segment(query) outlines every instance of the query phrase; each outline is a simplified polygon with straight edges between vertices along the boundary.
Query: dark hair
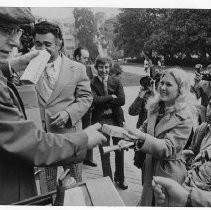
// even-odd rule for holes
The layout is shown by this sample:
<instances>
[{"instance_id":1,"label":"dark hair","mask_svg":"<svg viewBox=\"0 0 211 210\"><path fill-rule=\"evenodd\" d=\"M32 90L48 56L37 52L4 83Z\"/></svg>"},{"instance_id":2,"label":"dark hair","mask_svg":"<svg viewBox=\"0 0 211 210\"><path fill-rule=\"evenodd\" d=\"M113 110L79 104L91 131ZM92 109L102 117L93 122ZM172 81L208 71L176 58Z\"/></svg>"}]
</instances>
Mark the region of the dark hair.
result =
<instances>
[{"instance_id":1,"label":"dark hair","mask_svg":"<svg viewBox=\"0 0 211 210\"><path fill-rule=\"evenodd\" d=\"M110 69L112 66L112 59L110 57L106 56L98 56L96 59L94 67L97 69L98 69L98 65L100 64L105 65L106 63L110 63L109 64Z\"/></svg>"},{"instance_id":2,"label":"dark hair","mask_svg":"<svg viewBox=\"0 0 211 210\"><path fill-rule=\"evenodd\" d=\"M57 38L61 40L63 40L62 33L60 27L56 24L46 21L41 21L43 22L40 22L36 24L35 24L34 28L34 32L33 36L34 34L34 38L36 34L44 34L51 33Z\"/></svg>"},{"instance_id":3,"label":"dark hair","mask_svg":"<svg viewBox=\"0 0 211 210\"><path fill-rule=\"evenodd\" d=\"M75 49L74 52L73 56L76 61L76 56L80 56L78 57L81 58L81 51L83 50L85 50L89 51L84 47L79 47Z\"/></svg>"},{"instance_id":4,"label":"dark hair","mask_svg":"<svg viewBox=\"0 0 211 210\"><path fill-rule=\"evenodd\" d=\"M34 29L33 36L34 38L36 34L43 34L52 33L56 38L61 40L62 41L61 45L61 49L60 50L63 48L64 44L64 42L61 29L60 28L58 25L47 21L44 21L37 23L34 25Z\"/></svg>"}]
</instances>

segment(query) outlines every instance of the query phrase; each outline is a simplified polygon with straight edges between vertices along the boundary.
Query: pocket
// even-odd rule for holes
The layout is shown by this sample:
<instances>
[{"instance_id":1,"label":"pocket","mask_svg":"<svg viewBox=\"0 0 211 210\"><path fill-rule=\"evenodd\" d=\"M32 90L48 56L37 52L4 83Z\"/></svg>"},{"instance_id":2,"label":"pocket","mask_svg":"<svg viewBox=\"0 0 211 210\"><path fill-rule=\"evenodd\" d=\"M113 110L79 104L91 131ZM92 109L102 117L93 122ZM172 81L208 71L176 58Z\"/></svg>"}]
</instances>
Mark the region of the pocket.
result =
<instances>
[{"instance_id":1,"label":"pocket","mask_svg":"<svg viewBox=\"0 0 211 210\"><path fill-rule=\"evenodd\" d=\"M177 181L176 174L172 169L172 168L169 163L169 161L168 161L162 160L164 161L158 161L156 165L156 168L155 175L158 176L169 178L174 179L176 181Z\"/></svg>"},{"instance_id":2,"label":"pocket","mask_svg":"<svg viewBox=\"0 0 211 210\"><path fill-rule=\"evenodd\" d=\"M156 167L155 175L173 179L174 180L181 184L184 182L187 171L184 164L183 165L182 161L178 160L172 161L164 160L162 161L158 161Z\"/></svg>"}]
</instances>

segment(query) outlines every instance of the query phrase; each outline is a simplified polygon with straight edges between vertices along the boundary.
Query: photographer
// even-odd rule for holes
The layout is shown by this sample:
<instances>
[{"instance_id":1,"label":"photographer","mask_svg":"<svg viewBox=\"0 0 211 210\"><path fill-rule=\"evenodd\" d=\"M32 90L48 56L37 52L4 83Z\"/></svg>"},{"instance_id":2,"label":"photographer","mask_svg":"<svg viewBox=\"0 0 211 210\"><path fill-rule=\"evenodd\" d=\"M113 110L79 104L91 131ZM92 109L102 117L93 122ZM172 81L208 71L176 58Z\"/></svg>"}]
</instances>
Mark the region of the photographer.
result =
<instances>
[{"instance_id":1,"label":"photographer","mask_svg":"<svg viewBox=\"0 0 211 210\"><path fill-rule=\"evenodd\" d=\"M149 76L142 76L140 80L140 87L139 92L137 97L131 105L128 110L130 115L134 116L139 115L138 120L136 126L136 128L140 128L144 122L147 118L147 111L146 106L147 102L150 97L154 96L153 85L154 87L154 80ZM145 159L146 156L145 153L144 153L140 151L135 151L134 160L134 164L137 168L141 168L142 170L143 163Z\"/></svg>"},{"instance_id":2,"label":"photographer","mask_svg":"<svg viewBox=\"0 0 211 210\"><path fill-rule=\"evenodd\" d=\"M208 66L206 71L204 72L201 71L202 67L202 65L200 64L198 64L194 67L196 68L194 81L194 85L191 87L191 91L196 95L197 99L201 99L200 117L199 122L200 123L205 121L206 108L207 108L209 100L211 99L211 65Z\"/></svg>"},{"instance_id":3,"label":"photographer","mask_svg":"<svg viewBox=\"0 0 211 210\"><path fill-rule=\"evenodd\" d=\"M154 82L152 78L148 76L142 76L140 80L140 87L139 92L137 97L131 105L128 110L130 115L133 116L139 115L138 122L137 120L136 128L139 128L147 118L147 111L145 107L146 104L149 98L150 97L154 95L153 90L153 88Z\"/></svg>"}]
</instances>

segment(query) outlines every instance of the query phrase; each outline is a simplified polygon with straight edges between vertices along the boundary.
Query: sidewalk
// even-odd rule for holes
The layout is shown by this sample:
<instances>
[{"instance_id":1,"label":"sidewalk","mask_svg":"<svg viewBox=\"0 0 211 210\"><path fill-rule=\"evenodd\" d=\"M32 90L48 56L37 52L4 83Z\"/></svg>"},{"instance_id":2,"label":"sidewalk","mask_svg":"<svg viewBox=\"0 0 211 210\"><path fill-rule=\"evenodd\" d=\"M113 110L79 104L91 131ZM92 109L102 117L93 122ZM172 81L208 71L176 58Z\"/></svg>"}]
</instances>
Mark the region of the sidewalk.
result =
<instances>
[{"instance_id":1,"label":"sidewalk","mask_svg":"<svg viewBox=\"0 0 211 210\"><path fill-rule=\"evenodd\" d=\"M125 179L128 185L128 189L126 190L122 190L117 187L116 187L126 206L136 206L140 198L142 190L141 179L141 170L140 170L133 165L133 161L134 153L133 149L128 150L130 151L125 151L124 154L124 163L125 175ZM94 158L93 158L97 163L97 167L95 167L83 166L83 172L82 176L84 181L88 179L92 179L99 178L103 176L102 171L100 156L99 149L95 148L93 152L94 154ZM126 103L124 107L123 107L126 123L131 125L135 127L137 121L137 117L133 117L128 114L128 108L132 102L135 98L137 94L138 87L133 86L131 87L125 87L124 89L126 97ZM115 172L114 152L111 152L110 155L111 164L113 173Z\"/></svg>"},{"instance_id":2,"label":"sidewalk","mask_svg":"<svg viewBox=\"0 0 211 210\"><path fill-rule=\"evenodd\" d=\"M128 150L130 151L125 151L125 159L124 163L125 171L125 179L128 185L128 189L126 190L122 190L116 186L116 187L126 206L136 206L140 198L142 189L141 182L141 170L137 169L133 164L133 155L134 153L132 149ZM94 159L97 163L97 167L91 167L84 165L83 166L83 172L82 176L84 181L89 179L93 179L103 177L101 164L100 155L98 148L95 148L93 152L94 154ZM111 162L111 166L114 174L115 167L114 158L114 152L110 152L111 158L110 157Z\"/></svg>"}]
</instances>

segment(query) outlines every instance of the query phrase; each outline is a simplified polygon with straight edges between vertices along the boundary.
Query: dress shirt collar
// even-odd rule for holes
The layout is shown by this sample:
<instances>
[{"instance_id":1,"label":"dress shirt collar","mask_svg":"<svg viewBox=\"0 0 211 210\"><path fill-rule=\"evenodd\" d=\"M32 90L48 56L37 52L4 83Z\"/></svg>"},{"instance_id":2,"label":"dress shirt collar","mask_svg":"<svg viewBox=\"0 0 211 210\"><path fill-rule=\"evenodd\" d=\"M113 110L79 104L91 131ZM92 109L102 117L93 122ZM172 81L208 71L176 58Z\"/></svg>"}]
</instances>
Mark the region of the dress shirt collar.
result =
<instances>
[{"instance_id":1,"label":"dress shirt collar","mask_svg":"<svg viewBox=\"0 0 211 210\"><path fill-rule=\"evenodd\" d=\"M107 83L108 79L108 75L103 79L102 77L98 75L99 80L102 82L104 79Z\"/></svg>"}]
</instances>

